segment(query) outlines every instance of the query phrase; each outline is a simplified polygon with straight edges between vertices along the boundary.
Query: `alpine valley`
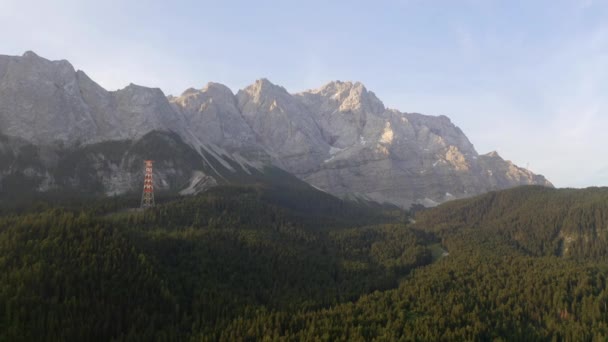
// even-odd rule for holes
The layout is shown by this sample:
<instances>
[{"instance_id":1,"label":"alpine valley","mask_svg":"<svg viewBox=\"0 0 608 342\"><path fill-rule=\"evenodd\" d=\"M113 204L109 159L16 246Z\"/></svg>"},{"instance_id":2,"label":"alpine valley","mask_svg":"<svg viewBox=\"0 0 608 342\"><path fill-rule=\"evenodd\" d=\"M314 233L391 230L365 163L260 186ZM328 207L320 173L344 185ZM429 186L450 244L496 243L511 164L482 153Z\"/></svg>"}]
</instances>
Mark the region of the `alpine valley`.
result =
<instances>
[{"instance_id":1,"label":"alpine valley","mask_svg":"<svg viewBox=\"0 0 608 342\"><path fill-rule=\"evenodd\" d=\"M199 90L189 88L180 97L166 96L160 90L131 85L119 91L107 91L65 61L49 61L29 51L20 57L0 56L0 341L606 341L608 337L608 188L554 189L545 178L502 159L496 152L479 155L462 131L445 116L434 117L388 109L360 83L332 82L318 89L294 94L263 79L235 93L223 85L212 83ZM156 205L135 211L143 184L143 161L153 158Z\"/></svg>"},{"instance_id":2,"label":"alpine valley","mask_svg":"<svg viewBox=\"0 0 608 342\"><path fill-rule=\"evenodd\" d=\"M463 132L445 116L430 116L389 109L361 83L333 81L319 88L293 94L263 78L235 94L223 84L210 83L201 89L188 89L179 96L167 96L160 90L131 84L122 90L107 91L66 61L49 61L29 51L22 56L0 56L0 198L26 197L43 193L61 193L115 195L139 192L143 179L142 160L155 159L155 188L169 193L195 194L216 185L251 183L261 178L296 177L318 189L341 198L395 205L404 208L417 204L432 206L449 200L521 185L553 186L544 178L501 158L497 153L479 154Z\"/></svg>"}]
</instances>

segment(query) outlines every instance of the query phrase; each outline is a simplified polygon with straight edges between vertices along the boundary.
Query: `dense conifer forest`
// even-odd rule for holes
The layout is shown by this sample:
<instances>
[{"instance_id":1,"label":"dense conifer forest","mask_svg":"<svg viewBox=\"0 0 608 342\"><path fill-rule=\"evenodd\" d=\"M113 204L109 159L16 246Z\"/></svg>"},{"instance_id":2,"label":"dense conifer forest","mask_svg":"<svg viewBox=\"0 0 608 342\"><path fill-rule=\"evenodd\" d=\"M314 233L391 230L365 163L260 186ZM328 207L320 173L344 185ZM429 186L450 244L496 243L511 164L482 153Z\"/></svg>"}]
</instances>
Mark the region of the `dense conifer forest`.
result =
<instances>
[{"instance_id":1,"label":"dense conifer forest","mask_svg":"<svg viewBox=\"0 0 608 342\"><path fill-rule=\"evenodd\" d=\"M302 188L294 192L279 185L221 186L194 197L162 197L159 206L144 212L128 210L138 199L127 197L74 201L41 201L25 206L3 202L0 214L0 341L72 340L211 341L267 340L386 341L402 340L595 341L608 339L608 293L606 289L608 246L608 189L560 190L537 187L524 187L456 201L412 214L393 208L338 200L324 193Z\"/></svg>"}]
</instances>

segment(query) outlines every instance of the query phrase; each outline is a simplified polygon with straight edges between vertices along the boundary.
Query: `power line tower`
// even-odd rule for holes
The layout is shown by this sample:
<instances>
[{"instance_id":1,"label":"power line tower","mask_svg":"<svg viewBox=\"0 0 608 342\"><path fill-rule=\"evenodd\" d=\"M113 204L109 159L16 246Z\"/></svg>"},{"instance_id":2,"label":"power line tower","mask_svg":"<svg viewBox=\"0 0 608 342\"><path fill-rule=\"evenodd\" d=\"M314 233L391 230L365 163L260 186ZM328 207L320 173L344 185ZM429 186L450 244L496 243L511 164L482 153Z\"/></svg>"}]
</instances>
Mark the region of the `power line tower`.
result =
<instances>
[{"instance_id":1,"label":"power line tower","mask_svg":"<svg viewBox=\"0 0 608 342\"><path fill-rule=\"evenodd\" d=\"M145 172L144 175L144 182L142 198L141 203L141 208L144 209L154 207L155 203L154 199L153 178L153 160L145 160L144 163Z\"/></svg>"}]
</instances>

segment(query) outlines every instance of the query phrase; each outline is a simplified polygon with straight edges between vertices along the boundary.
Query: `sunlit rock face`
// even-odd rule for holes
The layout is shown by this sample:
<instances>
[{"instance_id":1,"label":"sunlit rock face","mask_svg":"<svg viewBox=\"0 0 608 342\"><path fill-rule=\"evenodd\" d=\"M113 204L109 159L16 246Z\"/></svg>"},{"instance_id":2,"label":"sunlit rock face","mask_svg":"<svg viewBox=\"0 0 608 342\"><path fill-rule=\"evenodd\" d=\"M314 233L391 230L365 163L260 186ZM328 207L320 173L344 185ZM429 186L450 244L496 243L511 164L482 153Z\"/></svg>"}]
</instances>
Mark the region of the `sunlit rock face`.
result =
<instances>
[{"instance_id":1,"label":"sunlit rock face","mask_svg":"<svg viewBox=\"0 0 608 342\"><path fill-rule=\"evenodd\" d=\"M396 204L407 207L414 203L433 205L451 199L469 196L491 190L526 184L552 185L541 176L537 176L497 157L489 159L485 156L479 156L465 134L445 116L436 117L387 109L377 97L360 83L342 82L332 82L320 88L296 94L314 116L329 147L326 160L316 169L301 176L306 180L325 191L347 197L357 197Z\"/></svg>"},{"instance_id":2,"label":"sunlit rock face","mask_svg":"<svg viewBox=\"0 0 608 342\"><path fill-rule=\"evenodd\" d=\"M308 173L321 163L329 147L323 138L318 126L312 114L304 104L281 87L273 84L265 79L261 79L237 93L237 102L242 115L257 137L260 143L272 157L274 163L293 173Z\"/></svg>"},{"instance_id":3,"label":"sunlit rock face","mask_svg":"<svg viewBox=\"0 0 608 342\"><path fill-rule=\"evenodd\" d=\"M212 167L217 164L230 171L234 165L273 165L285 169L318 188L341 197L363 199L390 203L405 207L417 202L429 206L451 199L465 197L493 190L528 184L552 185L544 178L504 160L495 152L480 156L464 133L445 116L429 116L386 108L374 93L358 82L331 82L319 88L293 94L263 78L234 94L228 87L217 83L209 83L201 89L188 89L179 96L165 96L161 90L134 85L112 92L106 91L81 71L77 71L66 61L49 61L29 51L21 56L0 56L0 135L38 146L60 146L64 148L75 148L110 141L135 141L152 131L175 133L204 159L210 156L218 161L206 163ZM194 184L216 184L203 171L193 168L183 171L171 167L172 172L179 173L188 193L197 188ZM122 184L130 183L129 168L111 181L104 179L110 192L120 193ZM0 145L0 157L9 158L8 148ZM33 168L42 178L46 170ZM51 161L54 153L45 153ZM51 187L53 182L48 181L44 187Z\"/></svg>"},{"instance_id":4,"label":"sunlit rock face","mask_svg":"<svg viewBox=\"0 0 608 342\"><path fill-rule=\"evenodd\" d=\"M238 152L255 159L265 152L262 146L258 144L255 134L241 113L235 96L229 88L217 83L209 83L199 91L192 88L185 91L181 96L169 99L174 109L183 115L191 132L197 137L206 142L220 146L230 152Z\"/></svg>"},{"instance_id":5,"label":"sunlit rock face","mask_svg":"<svg viewBox=\"0 0 608 342\"><path fill-rule=\"evenodd\" d=\"M39 143L45 143L53 141L81 141L97 133L97 128L89 110L83 101L80 92L79 84L74 68L66 61L49 61L39 57L32 52L26 52L22 57L0 56L0 127L3 133L9 134Z\"/></svg>"}]
</instances>

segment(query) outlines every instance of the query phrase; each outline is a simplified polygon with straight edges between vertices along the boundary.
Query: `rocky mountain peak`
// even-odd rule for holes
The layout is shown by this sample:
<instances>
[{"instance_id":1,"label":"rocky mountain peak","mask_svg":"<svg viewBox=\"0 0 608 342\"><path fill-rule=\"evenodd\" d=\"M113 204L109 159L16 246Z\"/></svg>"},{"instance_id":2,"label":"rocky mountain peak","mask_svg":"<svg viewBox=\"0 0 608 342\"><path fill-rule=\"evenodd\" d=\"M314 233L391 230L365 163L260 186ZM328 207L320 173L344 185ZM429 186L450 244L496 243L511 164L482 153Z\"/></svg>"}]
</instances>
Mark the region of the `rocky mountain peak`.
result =
<instances>
[{"instance_id":1,"label":"rocky mountain peak","mask_svg":"<svg viewBox=\"0 0 608 342\"><path fill-rule=\"evenodd\" d=\"M80 97L80 90L75 70L68 61L51 61L41 57L28 50L23 56L1 56L0 69L0 133L17 136L33 142L44 143L74 141L83 141L94 129L94 125L88 112Z\"/></svg>"},{"instance_id":2,"label":"rocky mountain peak","mask_svg":"<svg viewBox=\"0 0 608 342\"><path fill-rule=\"evenodd\" d=\"M167 97L173 103L178 103L183 107L191 107L190 102L198 103L196 104L199 105L203 102L208 101L215 102L219 101L224 102L234 102L234 95L228 87L219 83L209 82L202 89L188 88L178 97Z\"/></svg>"},{"instance_id":3,"label":"rocky mountain peak","mask_svg":"<svg viewBox=\"0 0 608 342\"><path fill-rule=\"evenodd\" d=\"M323 102L328 106L336 107L337 111L344 112L351 111L366 112L375 114L379 114L385 111L385 106L377 97L373 92L369 91L362 83L349 81L343 82L339 81L333 81L319 88L306 91L298 94L305 98L318 97L322 98L315 100Z\"/></svg>"},{"instance_id":4,"label":"rocky mountain peak","mask_svg":"<svg viewBox=\"0 0 608 342\"><path fill-rule=\"evenodd\" d=\"M118 91L108 92L81 71L76 72L67 61L50 61L27 51L23 56L0 56L0 134L17 137L38 146L59 145L74 147L101 142L138 139L152 131L174 132L192 146L219 154L238 155L240 162L264 162L280 167L321 189L337 196L362 198L407 207L413 203L430 204L523 184L551 185L545 179L502 159L496 152L480 156L464 133L445 116L432 116L386 109L380 100L360 82L333 81L319 88L293 94L266 79L259 79L235 95L228 87L217 83L209 83L201 89L190 88L177 97L166 97L161 90L132 84Z\"/></svg>"},{"instance_id":5,"label":"rocky mountain peak","mask_svg":"<svg viewBox=\"0 0 608 342\"><path fill-rule=\"evenodd\" d=\"M209 82L201 89L200 94L211 99L216 102L218 101L223 104L227 106L236 106L236 98L234 94L231 89L224 85L219 83Z\"/></svg>"},{"instance_id":6,"label":"rocky mountain peak","mask_svg":"<svg viewBox=\"0 0 608 342\"><path fill-rule=\"evenodd\" d=\"M40 58L36 53L30 50L26 51L22 56L28 58Z\"/></svg>"},{"instance_id":7,"label":"rocky mountain peak","mask_svg":"<svg viewBox=\"0 0 608 342\"><path fill-rule=\"evenodd\" d=\"M18 56L13 57L13 61L18 63L34 72L40 73L55 74L60 77L71 76L75 73L75 70L71 63L66 60L56 60L52 61L45 58L41 57L32 51L26 51L20 59Z\"/></svg>"},{"instance_id":8,"label":"rocky mountain peak","mask_svg":"<svg viewBox=\"0 0 608 342\"><path fill-rule=\"evenodd\" d=\"M234 96L234 94L230 88L220 83L212 82L208 82L202 89L201 91L204 92L225 93L223 94Z\"/></svg>"},{"instance_id":9,"label":"rocky mountain peak","mask_svg":"<svg viewBox=\"0 0 608 342\"><path fill-rule=\"evenodd\" d=\"M159 88L155 88L143 86L132 83L131 83L124 88L117 91L118 92L122 92L120 91L127 92L131 92L135 93L139 92L144 93L162 93L162 90Z\"/></svg>"},{"instance_id":10,"label":"rocky mountain peak","mask_svg":"<svg viewBox=\"0 0 608 342\"><path fill-rule=\"evenodd\" d=\"M213 105L225 108L231 107L230 112L238 111L236 108L236 100L235 96L229 88L219 83L210 82L199 90L190 88L183 92L181 96L170 98L170 102L182 109L192 112L201 111L205 110L209 105Z\"/></svg>"},{"instance_id":11,"label":"rocky mountain peak","mask_svg":"<svg viewBox=\"0 0 608 342\"><path fill-rule=\"evenodd\" d=\"M283 113L288 116L301 114L308 110L302 104L283 87L274 84L264 78L255 81L252 85L238 91L236 95L238 105L245 118L250 117L261 111Z\"/></svg>"},{"instance_id":12,"label":"rocky mountain peak","mask_svg":"<svg viewBox=\"0 0 608 342\"><path fill-rule=\"evenodd\" d=\"M186 128L186 124L181 115L174 111L163 92L158 88L151 88L138 85L131 83L125 88L118 90L113 93L117 107L115 110L119 113L119 118L129 129L129 136L140 136L152 130L167 130L175 132L183 132Z\"/></svg>"},{"instance_id":13,"label":"rocky mountain peak","mask_svg":"<svg viewBox=\"0 0 608 342\"><path fill-rule=\"evenodd\" d=\"M172 116L170 109L166 109L170 106L166 97L161 89L142 86L131 83L125 88L115 91L114 93L119 104L123 105L125 109L129 107L129 112L134 111L140 113L145 116L145 110L152 108L162 108L163 113L168 119ZM140 119L145 121L145 117ZM150 115L151 117L156 115Z\"/></svg>"},{"instance_id":14,"label":"rocky mountain peak","mask_svg":"<svg viewBox=\"0 0 608 342\"><path fill-rule=\"evenodd\" d=\"M206 142L210 142L229 151L237 151L245 155L255 155L260 156L262 149L256 144L255 135L242 116L237 104L236 97L228 87L218 83L210 82L199 90L192 88L188 89L180 96L169 99L174 109L184 115L188 128L193 134Z\"/></svg>"},{"instance_id":15,"label":"rocky mountain peak","mask_svg":"<svg viewBox=\"0 0 608 342\"><path fill-rule=\"evenodd\" d=\"M187 96L194 95L199 93L199 90L192 87L189 88L182 92L181 96Z\"/></svg>"},{"instance_id":16,"label":"rocky mountain peak","mask_svg":"<svg viewBox=\"0 0 608 342\"><path fill-rule=\"evenodd\" d=\"M263 88L273 87L284 88L273 83L266 78L263 77L263 78L258 79L252 84L258 87L265 87Z\"/></svg>"},{"instance_id":17,"label":"rocky mountain peak","mask_svg":"<svg viewBox=\"0 0 608 342\"><path fill-rule=\"evenodd\" d=\"M278 97L289 97L290 95L285 88L274 84L265 78L262 78L257 80L251 85L241 90L237 93L237 97L241 98L245 96L249 98L253 101L257 103L269 99L275 99Z\"/></svg>"},{"instance_id":18,"label":"rocky mountain peak","mask_svg":"<svg viewBox=\"0 0 608 342\"><path fill-rule=\"evenodd\" d=\"M266 79L260 79L253 84L238 92L236 96L239 110L249 126L257 136L262 145L266 146L270 155L276 158L278 165L291 172L298 170L309 170L315 167L323 160L323 153L328 147L308 107L295 96L289 94L285 88L273 84Z\"/></svg>"}]
</instances>

